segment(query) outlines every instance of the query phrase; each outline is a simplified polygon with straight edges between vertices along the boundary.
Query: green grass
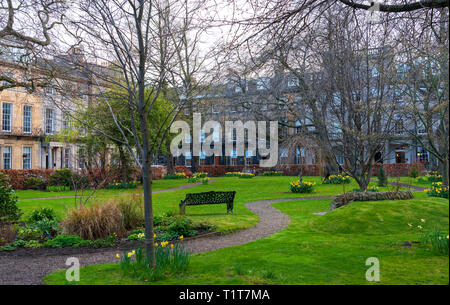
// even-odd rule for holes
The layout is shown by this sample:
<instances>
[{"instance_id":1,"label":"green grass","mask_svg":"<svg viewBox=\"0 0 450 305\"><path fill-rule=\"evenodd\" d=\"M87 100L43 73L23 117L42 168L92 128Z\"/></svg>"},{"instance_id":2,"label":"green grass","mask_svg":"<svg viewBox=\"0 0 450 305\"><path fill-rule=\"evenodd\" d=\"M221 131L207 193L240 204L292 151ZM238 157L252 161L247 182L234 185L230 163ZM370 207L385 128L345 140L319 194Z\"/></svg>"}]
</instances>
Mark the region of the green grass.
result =
<instances>
[{"instance_id":1,"label":"green grass","mask_svg":"<svg viewBox=\"0 0 450 305\"><path fill-rule=\"evenodd\" d=\"M37 198L59 197L66 196L74 196L76 191L50 192L45 191L25 190L17 190L16 193L20 200L26 199ZM190 184L187 179L172 180L169 179L165 180L154 180L152 186L154 191L157 191L177 187L188 184ZM139 185L137 189L102 189L95 191L95 195L113 195L124 194L137 193L141 192L141 188ZM86 195L92 193L92 191L88 190L84 192ZM80 193L78 191L78 196Z\"/></svg>"},{"instance_id":2,"label":"green grass","mask_svg":"<svg viewBox=\"0 0 450 305\"><path fill-rule=\"evenodd\" d=\"M199 185L193 188L157 194L153 194L153 205L155 215L160 215L167 212L173 212L178 213L180 201L185 198L186 193L212 191L236 191L235 206L235 210L233 215L227 215L225 205L211 205L189 206L186 209L186 215L196 221L207 221L216 224L221 232L230 232L250 227L254 225L258 222L258 217L243 206L247 202L258 200L280 198L293 198L336 195L342 192L342 185L324 185L320 183L321 177L305 177L304 180L316 183L315 190L313 193L303 194L294 194L289 191L289 183L297 179L296 177L265 177L261 176L250 179L240 179L236 177L225 177L206 185ZM49 207L54 209L60 219L64 217L66 209L74 206L74 198L60 198L53 199L23 200L19 201L19 206L24 212L24 218L35 209L42 207ZM166 184L164 181L170 181L171 187L179 180L158 180L153 182L156 187ZM100 203L112 197L98 197L90 200L90 204L95 203ZM357 183L353 182L345 186L347 192L357 187ZM118 194L117 190L110 190L110 195ZM386 188L380 188L380 191L388 189Z\"/></svg>"},{"instance_id":3,"label":"green grass","mask_svg":"<svg viewBox=\"0 0 450 305\"><path fill-rule=\"evenodd\" d=\"M357 202L322 216L311 214L328 209L330 200L314 200L278 203L273 205L291 217L291 222L288 228L269 237L242 245L205 253L193 255L188 274L159 281L152 284L371 284L364 279L367 268L365 262L368 257L377 257L380 262L381 284L449 284L449 258L432 252L428 247L413 244L411 248L401 246L402 241L420 241L421 231L415 225L419 223L426 228L435 227L448 232L449 220L449 200L427 197L418 192L415 199L405 201ZM82 281L76 284L144 284L137 280L124 276L117 264L109 264L83 267L80 272ZM64 271L57 271L46 276L44 280L47 284L66 284ZM412 223L415 227L409 227L407 223ZM260 187L261 192L269 191ZM425 219L425 223L421 223L419 219ZM258 199L260 194L254 194Z\"/></svg>"}]
</instances>

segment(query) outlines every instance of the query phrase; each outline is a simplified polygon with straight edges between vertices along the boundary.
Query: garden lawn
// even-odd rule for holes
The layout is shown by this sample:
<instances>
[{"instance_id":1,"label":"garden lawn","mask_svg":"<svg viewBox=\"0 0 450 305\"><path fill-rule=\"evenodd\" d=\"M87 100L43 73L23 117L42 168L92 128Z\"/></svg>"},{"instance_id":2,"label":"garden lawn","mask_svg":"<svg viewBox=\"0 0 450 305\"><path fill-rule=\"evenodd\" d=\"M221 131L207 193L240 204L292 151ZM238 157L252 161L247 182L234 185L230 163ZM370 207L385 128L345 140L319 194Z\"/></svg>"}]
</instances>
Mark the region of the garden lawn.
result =
<instances>
[{"instance_id":1,"label":"garden lawn","mask_svg":"<svg viewBox=\"0 0 450 305\"><path fill-rule=\"evenodd\" d=\"M187 274L159 281L152 284L449 284L449 257L432 251L423 244L414 244L410 247L402 246L404 241L421 241L422 231L435 227L448 234L449 222L449 200L428 197L419 192L414 200L400 201L356 202L322 216L311 214L328 209L330 200L313 200L277 203L273 206L290 216L291 222L288 228L269 237L242 245L205 253L193 255ZM143 282L123 275L118 264L84 266L80 271L81 281L76 284L143 284ZM367 282L365 278L367 267L364 262L370 257L377 257L380 262L380 282ZM44 282L48 284L66 284L64 269L45 276ZM419 229L416 225L422 225L424 229Z\"/></svg>"},{"instance_id":2,"label":"garden lawn","mask_svg":"<svg viewBox=\"0 0 450 305\"><path fill-rule=\"evenodd\" d=\"M251 201L280 198L292 198L326 196L331 196L341 193L343 189L341 185L321 184L321 177L305 177L303 180L316 183L314 192L306 194L294 194L289 191L289 183L296 180L296 177L265 177L261 176L250 179L245 179L234 177L226 177L206 185L199 185L193 188L174 191L165 193L153 194L153 203L155 215L161 215L165 213L179 213L179 202L184 199L187 193L192 193L212 191L237 191L234 203L234 214L226 214L226 205L212 205L186 206L186 215L194 221L207 221L218 226L219 231L228 233L234 231L250 227L254 225L258 222L258 217L245 208L244 204ZM60 219L64 217L66 209L74 206L74 198L59 198L57 199L23 200L19 201L19 206L24 212L24 218L35 209L43 207L50 207L54 209ZM95 203L101 203L105 201L114 199L114 197L98 197L90 200L90 204ZM357 184L353 182L344 186L347 191L357 188ZM156 180L155 184L163 183L167 180ZM388 188L379 188L381 191ZM323 211L328 210L327 206ZM177 180L168 180L169 181L179 181ZM372 186L377 183L371 183Z\"/></svg>"},{"instance_id":3,"label":"garden lawn","mask_svg":"<svg viewBox=\"0 0 450 305\"><path fill-rule=\"evenodd\" d=\"M75 196L75 191L50 192L46 191L26 190L18 190L14 192L16 193L20 200L24 199L39 198L57 197L66 196ZM154 180L152 186L154 191L162 190L172 188L178 187L183 185L190 184L187 179L169 179L165 180ZM139 185L137 189L100 189L95 191L95 195L108 195L129 194L142 192L142 189ZM83 193L88 196L92 191L88 190ZM80 195L80 192L77 193Z\"/></svg>"}]
</instances>

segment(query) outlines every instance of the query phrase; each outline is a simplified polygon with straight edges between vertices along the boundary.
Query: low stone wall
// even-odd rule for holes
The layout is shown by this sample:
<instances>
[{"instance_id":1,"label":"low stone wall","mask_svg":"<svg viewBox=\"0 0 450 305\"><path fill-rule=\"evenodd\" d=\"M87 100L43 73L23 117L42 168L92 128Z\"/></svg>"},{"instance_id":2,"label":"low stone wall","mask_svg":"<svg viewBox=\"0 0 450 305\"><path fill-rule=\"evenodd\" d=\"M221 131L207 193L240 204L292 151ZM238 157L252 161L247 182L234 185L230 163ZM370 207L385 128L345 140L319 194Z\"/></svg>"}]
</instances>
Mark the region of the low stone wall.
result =
<instances>
[{"instance_id":1,"label":"low stone wall","mask_svg":"<svg viewBox=\"0 0 450 305\"><path fill-rule=\"evenodd\" d=\"M411 191L400 191L396 192L394 191L392 192L351 192L337 195L334 200L330 203L330 207L329 211L333 210L340 207L347 205L355 201L370 201L393 200L402 200L413 199L413 195Z\"/></svg>"}]
</instances>

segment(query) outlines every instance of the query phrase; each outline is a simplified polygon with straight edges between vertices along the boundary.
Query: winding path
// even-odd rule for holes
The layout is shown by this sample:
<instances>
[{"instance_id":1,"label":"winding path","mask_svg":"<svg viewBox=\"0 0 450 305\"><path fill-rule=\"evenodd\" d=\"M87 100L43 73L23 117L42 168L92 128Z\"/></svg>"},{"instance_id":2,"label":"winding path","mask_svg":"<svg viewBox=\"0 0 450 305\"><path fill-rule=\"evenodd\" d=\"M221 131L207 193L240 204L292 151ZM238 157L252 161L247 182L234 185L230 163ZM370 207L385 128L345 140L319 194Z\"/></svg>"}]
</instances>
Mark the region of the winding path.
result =
<instances>
[{"instance_id":1,"label":"winding path","mask_svg":"<svg viewBox=\"0 0 450 305\"><path fill-rule=\"evenodd\" d=\"M116 253L123 251L116 248L101 249L83 248L64 248L62 249L48 249L46 252L38 251L42 249L25 249L17 250L12 253L4 252L0 252L0 285L15 284L43 284L42 280L46 274L58 269L64 269L68 267L65 264L67 258L72 257L76 257L79 259L81 266L110 263L117 262ZM240 245L266 237L276 233L286 228L290 222L289 216L272 207L272 203L279 202L322 199L330 199L334 196L323 196L319 197L286 198L255 201L246 203L244 206L259 217L259 222L251 228L242 230L232 234L221 236L213 236L205 238L193 239L184 241L185 246L190 249L195 253L211 251L223 248ZM187 185L160 192L167 192L171 190L186 188Z\"/></svg>"}]
</instances>

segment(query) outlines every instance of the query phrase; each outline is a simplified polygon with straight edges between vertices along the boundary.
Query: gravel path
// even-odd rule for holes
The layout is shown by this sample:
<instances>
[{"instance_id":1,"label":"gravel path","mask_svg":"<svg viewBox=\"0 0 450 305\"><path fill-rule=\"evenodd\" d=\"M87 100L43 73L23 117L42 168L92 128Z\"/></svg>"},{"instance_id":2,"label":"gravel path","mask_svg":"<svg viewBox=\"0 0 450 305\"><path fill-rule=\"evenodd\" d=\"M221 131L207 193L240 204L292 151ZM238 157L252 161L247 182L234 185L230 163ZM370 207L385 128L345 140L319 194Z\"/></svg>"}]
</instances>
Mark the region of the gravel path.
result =
<instances>
[{"instance_id":1,"label":"gravel path","mask_svg":"<svg viewBox=\"0 0 450 305\"><path fill-rule=\"evenodd\" d=\"M195 187L202 184L202 182L198 182L196 183L188 184L172 188L164 189L151 192L154 194L169 192L183 189L187 189ZM19 201L26 200L35 200L56 199L75 198L75 196L55 196L53 197L45 197L31 198L27 198L19 199ZM125 193L123 194L116 194L94 195L91 197L111 197L120 196L135 195L139 195L143 193ZM220 180L224 180L222 179L210 179L209 183ZM78 196L81 197L88 197L86 196Z\"/></svg>"}]
</instances>

